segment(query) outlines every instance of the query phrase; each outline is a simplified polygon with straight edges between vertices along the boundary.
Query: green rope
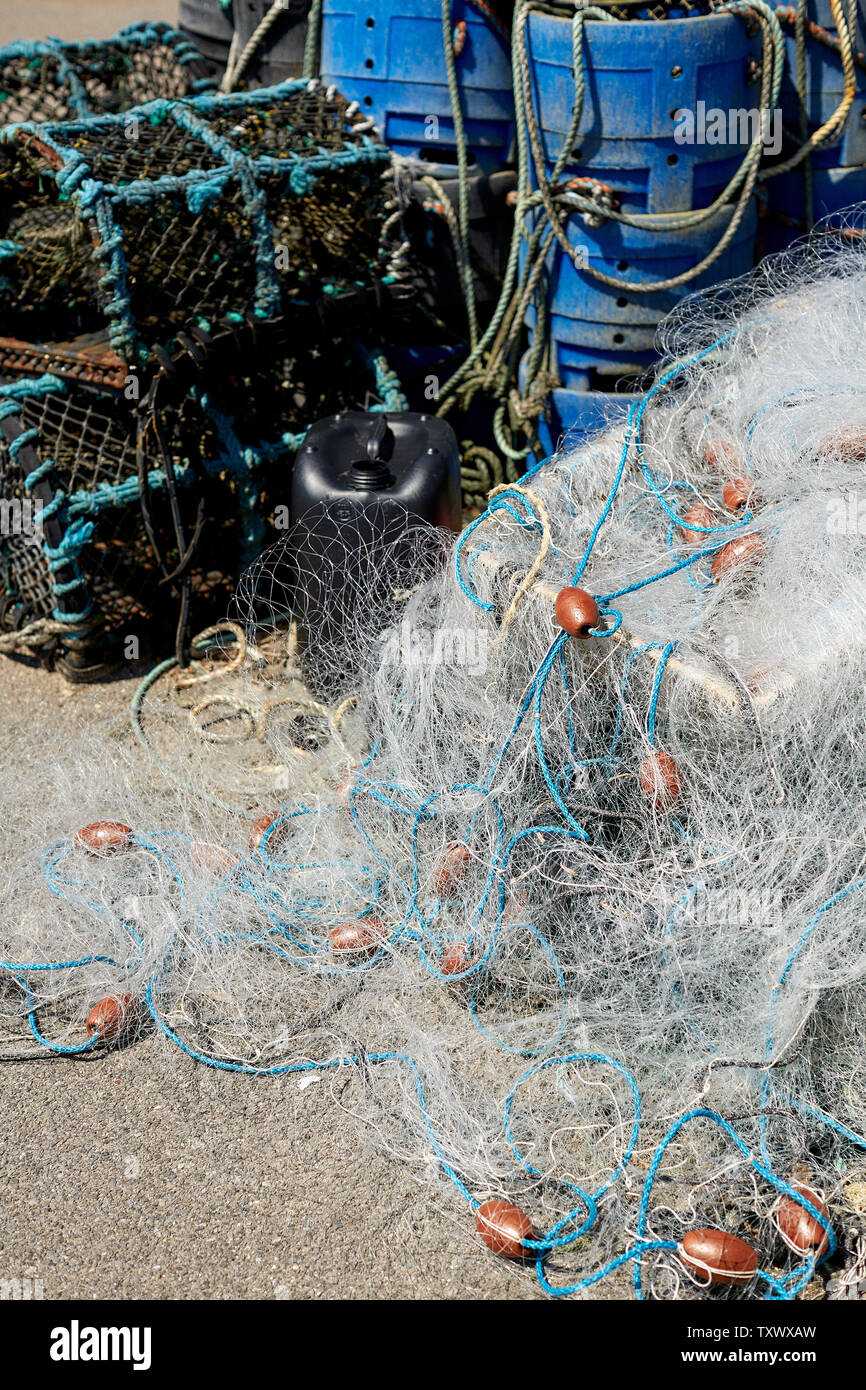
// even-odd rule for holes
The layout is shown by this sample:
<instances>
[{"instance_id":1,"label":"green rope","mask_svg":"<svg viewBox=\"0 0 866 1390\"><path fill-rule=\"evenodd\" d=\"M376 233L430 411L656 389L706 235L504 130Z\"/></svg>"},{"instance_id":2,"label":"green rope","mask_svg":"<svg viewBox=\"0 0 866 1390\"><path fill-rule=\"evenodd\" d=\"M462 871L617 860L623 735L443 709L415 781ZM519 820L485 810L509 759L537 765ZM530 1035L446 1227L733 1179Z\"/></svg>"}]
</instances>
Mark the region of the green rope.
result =
<instances>
[{"instance_id":1,"label":"green rope","mask_svg":"<svg viewBox=\"0 0 866 1390\"><path fill-rule=\"evenodd\" d=\"M444 56L451 109L455 132L458 162L458 219L461 247L460 267L463 283L469 329L469 349L474 350L478 342L478 325L474 283L471 270L469 244L469 202L468 155L454 48L451 0L441 0L441 14Z\"/></svg>"}]
</instances>

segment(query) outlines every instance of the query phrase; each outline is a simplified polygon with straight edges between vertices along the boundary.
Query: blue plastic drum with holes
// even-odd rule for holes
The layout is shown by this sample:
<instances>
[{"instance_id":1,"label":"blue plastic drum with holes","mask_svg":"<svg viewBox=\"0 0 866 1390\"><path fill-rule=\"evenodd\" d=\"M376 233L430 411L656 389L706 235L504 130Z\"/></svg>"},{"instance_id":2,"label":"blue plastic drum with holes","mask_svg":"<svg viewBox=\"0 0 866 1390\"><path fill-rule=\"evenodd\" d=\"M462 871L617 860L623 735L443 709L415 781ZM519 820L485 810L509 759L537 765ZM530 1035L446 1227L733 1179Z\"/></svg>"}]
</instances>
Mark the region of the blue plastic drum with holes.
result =
<instances>
[{"instance_id":1,"label":"blue plastic drum with holes","mask_svg":"<svg viewBox=\"0 0 866 1390\"><path fill-rule=\"evenodd\" d=\"M604 379L588 375L581 389L558 389L549 393L544 413L537 426L542 458L552 455L559 450L579 447L594 435L624 421L630 405L639 401L642 393L636 392L593 389L595 381ZM528 387L527 362L525 357L520 365L519 380L521 391Z\"/></svg>"},{"instance_id":2,"label":"blue plastic drum with holes","mask_svg":"<svg viewBox=\"0 0 866 1390\"><path fill-rule=\"evenodd\" d=\"M805 209L804 177L801 170L793 170L767 182L768 207L760 228L761 248L766 254L780 250L808 231ZM816 221L841 212L857 203L861 214L866 203L866 167L841 167L833 169L817 168L812 174L813 212ZM832 220L844 226L847 220L841 216Z\"/></svg>"},{"instance_id":3,"label":"blue plastic drum with holes","mask_svg":"<svg viewBox=\"0 0 866 1390\"><path fill-rule=\"evenodd\" d=\"M602 370L638 371L652 363L655 329L660 319L684 296L714 283L746 273L753 265L757 217L754 199L750 199L726 246L705 270L681 284L644 294L610 286L586 273L591 268L625 283L653 284L679 277L705 261L730 229L733 218L739 216L733 204L722 208L700 225L679 231L647 231L609 219L599 227L588 226L582 217L573 214L566 225L568 241L574 248L574 260L556 242L546 258L547 331L554 345L558 375L566 388L590 366ZM535 330L536 310L531 307L525 318L531 333ZM521 254L525 262L527 251L525 242Z\"/></svg>"},{"instance_id":4,"label":"blue plastic drum with holes","mask_svg":"<svg viewBox=\"0 0 866 1390\"><path fill-rule=\"evenodd\" d=\"M845 98L845 81L842 57L838 51L839 30L829 0L808 0L805 45L804 113L810 131L814 131L831 119ZM866 72L862 57L866 36L866 27L863 0L852 6L845 0L840 1L856 57L853 70L854 98L839 139L830 144L824 144L811 155L812 167L825 169L866 163ZM798 93L798 61L795 31L796 5L774 5L786 36L786 59L780 102L784 127L792 148L800 142L800 99Z\"/></svg>"},{"instance_id":5,"label":"blue plastic drum with holes","mask_svg":"<svg viewBox=\"0 0 866 1390\"><path fill-rule=\"evenodd\" d=\"M456 165L456 134L447 76L441 0L324 0L321 30L321 76L371 115L385 143L395 152L439 167ZM453 52L466 142L471 161L484 173L496 172L511 156L514 130L514 106L509 38L488 0L452 0L452 28L447 40Z\"/></svg>"},{"instance_id":6,"label":"blue plastic drum with holes","mask_svg":"<svg viewBox=\"0 0 866 1390\"><path fill-rule=\"evenodd\" d=\"M586 22L580 60L585 77L585 103L577 137L571 149L564 177L589 176L613 188L626 211L666 212L708 206L724 188L741 163L751 141L761 132L759 43L742 18L727 13L663 21ZM549 175L570 127L577 91L572 19L532 12L526 31L534 110ZM743 112L735 121L727 119L730 111ZM724 122L714 121L714 112L724 112Z\"/></svg>"}]
</instances>

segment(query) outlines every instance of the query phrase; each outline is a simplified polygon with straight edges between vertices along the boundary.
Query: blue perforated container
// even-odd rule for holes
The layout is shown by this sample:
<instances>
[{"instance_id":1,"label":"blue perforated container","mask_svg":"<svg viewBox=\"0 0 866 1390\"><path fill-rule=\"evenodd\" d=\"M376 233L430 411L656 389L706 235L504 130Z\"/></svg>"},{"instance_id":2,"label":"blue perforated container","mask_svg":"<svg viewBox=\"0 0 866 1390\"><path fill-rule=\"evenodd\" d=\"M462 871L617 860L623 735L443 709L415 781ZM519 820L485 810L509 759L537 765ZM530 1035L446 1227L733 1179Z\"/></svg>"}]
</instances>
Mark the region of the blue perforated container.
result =
<instances>
[{"instance_id":1,"label":"blue perforated container","mask_svg":"<svg viewBox=\"0 0 866 1390\"><path fill-rule=\"evenodd\" d=\"M560 448L578 447L590 437L623 420L628 412L629 405L641 399L641 394L627 391L607 391L589 388L592 379L588 375L582 389L558 389L549 393L544 414L537 427L542 458L552 455ZM519 377L520 389L525 390L529 383L525 357L520 365Z\"/></svg>"},{"instance_id":2,"label":"blue perforated container","mask_svg":"<svg viewBox=\"0 0 866 1390\"><path fill-rule=\"evenodd\" d=\"M844 79L841 57L814 35L808 35L805 48L805 113L810 129L816 129L828 120L841 103L844 93ZM855 71L857 94L843 130L841 139L814 152L811 156L813 167L825 169L866 163L866 71L857 64ZM792 12L794 7L774 4L773 8L782 10L786 40L786 61L780 99L783 122L791 134L799 139L799 99L797 89L797 55ZM862 0L853 8L843 0L843 8L848 17L855 50L862 53L866 44L866 11ZM835 37L837 33L829 0L808 0L807 19Z\"/></svg>"},{"instance_id":3,"label":"blue perforated container","mask_svg":"<svg viewBox=\"0 0 866 1390\"><path fill-rule=\"evenodd\" d=\"M621 197L624 209L658 212L707 206L727 183L741 161L749 142L718 145L676 138L688 136L688 127L679 113L755 107L759 94L754 63L759 56L757 41L749 36L743 19L730 15L714 15L659 22L586 22L583 58L587 84L584 112L565 177L590 176L610 185ZM527 50L530 57L534 103L549 168L556 162L576 102L571 19L533 13L527 27Z\"/></svg>"},{"instance_id":4,"label":"blue perforated container","mask_svg":"<svg viewBox=\"0 0 866 1390\"><path fill-rule=\"evenodd\" d=\"M386 144L398 154L417 157L433 165L453 165L456 160L456 139L446 71L440 0L323 0L320 73L372 116ZM456 66L467 145L471 157L483 172L495 172L510 156L514 127L514 107L509 43L504 33L470 0L452 0L454 28L465 25L455 37Z\"/></svg>"},{"instance_id":5,"label":"blue perforated container","mask_svg":"<svg viewBox=\"0 0 866 1390\"><path fill-rule=\"evenodd\" d=\"M808 230L805 214L804 178L801 171L795 170L767 182L768 212L760 227L761 249L766 253L778 251ZM816 220L838 213L854 204L866 205L866 167L840 167L833 169L820 168L813 171L813 209Z\"/></svg>"},{"instance_id":6,"label":"blue perforated container","mask_svg":"<svg viewBox=\"0 0 866 1390\"><path fill-rule=\"evenodd\" d=\"M614 290L578 269L557 243L548 255L548 332L554 344L559 374L564 386L569 387L590 367L612 370L638 370L651 364L656 323L684 296L719 281L745 273L753 264L757 219L753 200L723 254L701 275L673 289L644 295ZM579 216L572 216L567 226L569 241L582 252L587 265L622 280L652 283L676 276L698 264L721 238L731 219L732 209L726 206L698 227L676 232L649 232L609 220L597 228L588 227ZM528 310L526 322L531 331L535 330L535 309Z\"/></svg>"}]
</instances>

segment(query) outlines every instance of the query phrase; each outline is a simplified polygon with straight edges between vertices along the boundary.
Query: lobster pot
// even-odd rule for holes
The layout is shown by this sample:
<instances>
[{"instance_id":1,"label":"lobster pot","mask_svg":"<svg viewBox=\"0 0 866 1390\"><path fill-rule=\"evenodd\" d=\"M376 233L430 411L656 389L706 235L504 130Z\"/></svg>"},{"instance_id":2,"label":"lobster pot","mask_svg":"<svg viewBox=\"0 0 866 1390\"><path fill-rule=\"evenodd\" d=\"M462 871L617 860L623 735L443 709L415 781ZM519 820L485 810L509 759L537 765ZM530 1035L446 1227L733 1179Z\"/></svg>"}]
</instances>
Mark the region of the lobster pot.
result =
<instances>
[{"instance_id":1,"label":"lobster pot","mask_svg":"<svg viewBox=\"0 0 866 1390\"><path fill-rule=\"evenodd\" d=\"M726 248L702 273L673 288L646 293L613 289L578 267L556 242L547 257L547 327L558 377L566 388L584 389L588 371L608 373L639 372L653 363L656 325L682 297L716 282L741 275L752 267L757 223L754 201L750 201ZM663 234L608 220L598 227L589 227L580 215L569 218L566 234L582 265L624 281L650 284L674 278L698 266L721 240L736 213L735 206L725 206L696 227ZM525 318L532 337L536 326L537 309L531 305Z\"/></svg>"},{"instance_id":2,"label":"lobster pot","mask_svg":"<svg viewBox=\"0 0 866 1390\"><path fill-rule=\"evenodd\" d=\"M272 0L179 0L179 26L194 42L209 61L212 71L220 73L225 70L234 40L238 54L247 46L273 8ZM263 30L241 78L244 86L271 86L302 76L310 0L285 0L270 24Z\"/></svg>"},{"instance_id":3,"label":"lobster pot","mask_svg":"<svg viewBox=\"0 0 866 1390\"><path fill-rule=\"evenodd\" d=\"M442 33L442 0L323 0L321 35L321 77L360 105L361 111L372 119L386 144L397 154L418 159L435 166L454 166L457 161L457 141L446 66L445 42L453 50L465 137L470 159L484 173L496 172L510 157L514 128L514 106L509 37L495 6L470 0L452 0L452 27L447 37Z\"/></svg>"},{"instance_id":4,"label":"lobster pot","mask_svg":"<svg viewBox=\"0 0 866 1390\"><path fill-rule=\"evenodd\" d=\"M108 668L123 636L135 636L142 644L145 628L160 617L169 620L176 597L159 584L160 572L141 519L137 470L135 417L119 389L47 375L6 379L0 389L0 483L3 496L19 500L21 525L5 526L0 545L2 557L3 605L0 611L0 650L52 652L70 677L96 678ZM187 402L174 434L172 448L182 506L190 523L194 522L192 452L207 437L199 409ZM154 458L147 462L156 513L164 500L165 476ZM221 575L197 571L193 577L197 590L206 584L229 593Z\"/></svg>"},{"instance_id":5,"label":"lobster pot","mask_svg":"<svg viewBox=\"0 0 866 1390\"><path fill-rule=\"evenodd\" d=\"M807 19L811 27L806 33L805 58L804 111L809 130L813 131L829 120L843 101L845 85L842 58L832 45L839 37L829 0L807 0ZM813 168L828 168L866 164L866 72L860 63L854 62L855 92L854 101L838 139L815 150L810 157ZM793 149L800 138L800 97L798 91L798 62L794 23L795 6L775 6L786 34L786 57L780 100L783 123ZM866 44L866 11L861 0L854 4L841 0L841 7L855 53L862 55ZM825 32L816 33L814 26Z\"/></svg>"},{"instance_id":6,"label":"lobster pot","mask_svg":"<svg viewBox=\"0 0 866 1390\"><path fill-rule=\"evenodd\" d=\"M202 54L184 35L164 24L135 24L108 39L67 42L57 39L16 42L0 48L0 124L22 121L53 122L122 111L154 99L176 99L194 96L215 86Z\"/></svg>"},{"instance_id":7,"label":"lobster pot","mask_svg":"<svg viewBox=\"0 0 866 1390\"><path fill-rule=\"evenodd\" d=\"M167 581L191 545L188 575L190 618L207 622L224 614L240 572L287 526L292 460L312 418L373 402L381 409L405 409L399 383L381 353L359 352L354 343L358 305L338 303L328 311L325 343L318 348L313 324L322 325L318 312L296 313L289 333L285 324L219 323L209 335L195 329L172 359L160 350L137 372L115 357L104 343L33 345L0 340L0 498L8 499L0 540L3 586L0 614L0 653L21 650L57 654L65 674L74 679L95 678L116 660L126 637L136 636L141 655L169 650L178 619L179 585Z\"/></svg>"},{"instance_id":8,"label":"lobster pot","mask_svg":"<svg viewBox=\"0 0 866 1390\"><path fill-rule=\"evenodd\" d=\"M126 360L140 359L151 346L172 344L179 328L228 316L272 318L293 303L335 293L341 284L379 286L387 272L382 245L389 153L347 116L347 102L316 84L297 82L267 92L150 103L126 113L61 124L10 126L0 131L0 178L4 191L0 220L0 316L5 334L31 342L67 340L86 334L106 332L112 350Z\"/></svg>"},{"instance_id":9,"label":"lobster pot","mask_svg":"<svg viewBox=\"0 0 866 1390\"><path fill-rule=\"evenodd\" d=\"M735 173L756 134L748 120L719 122L713 133L726 137L720 144L702 138L713 112L756 108L761 87L755 85L760 49L741 16L713 14L682 19L586 23L580 58L585 84L584 109L562 178L589 177L609 187L624 211L667 212L709 206ZM533 106L549 178L571 127L577 89L571 18L531 12L525 33L531 76ZM758 112L753 123L760 129Z\"/></svg>"}]
</instances>

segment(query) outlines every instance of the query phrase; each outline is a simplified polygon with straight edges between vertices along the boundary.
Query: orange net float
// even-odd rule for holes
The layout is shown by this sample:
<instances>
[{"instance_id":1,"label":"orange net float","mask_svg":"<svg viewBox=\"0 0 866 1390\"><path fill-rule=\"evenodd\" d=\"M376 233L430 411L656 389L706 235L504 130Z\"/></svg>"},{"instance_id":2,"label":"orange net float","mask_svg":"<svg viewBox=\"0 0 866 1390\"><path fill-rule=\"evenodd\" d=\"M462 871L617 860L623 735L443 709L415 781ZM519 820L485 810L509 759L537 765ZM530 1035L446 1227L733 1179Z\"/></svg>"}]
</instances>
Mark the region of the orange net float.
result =
<instances>
[{"instance_id":1,"label":"orange net float","mask_svg":"<svg viewBox=\"0 0 866 1390\"><path fill-rule=\"evenodd\" d=\"M583 640L588 639L598 624L600 615L598 605L594 597L585 590L577 587L565 587L557 595L555 601L555 615L557 623L570 636Z\"/></svg>"},{"instance_id":2,"label":"orange net float","mask_svg":"<svg viewBox=\"0 0 866 1390\"><path fill-rule=\"evenodd\" d=\"M757 1252L744 1241L730 1233L711 1228L691 1230L684 1235L677 1251L679 1258L686 1269L713 1285L733 1285L750 1283L757 1269Z\"/></svg>"},{"instance_id":3,"label":"orange net float","mask_svg":"<svg viewBox=\"0 0 866 1390\"><path fill-rule=\"evenodd\" d=\"M446 976L461 975L477 963L475 958L470 957L467 942L454 942L445 947L440 964L440 973Z\"/></svg>"},{"instance_id":4,"label":"orange net float","mask_svg":"<svg viewBox=\"0 0 866 1390\"><path fill-rule=\"evenodd\" d=\"M87 1032L92 1038L97 1032L104 1041L111 1041L128 1029L132 1022L137 1009L137 1001L131 993L117 996L107 996L98 1001L88 1015L85 1026Z\"/></svg>"},{"instance_id":5,"label":"orange net float","mask_svg":"<svg viewBox=\"0 0 866 1390\"><path fill-rule=\"evenodd\" d=\"M355 775L359 767L357 764L349 768L341 775L336 784L335 791L335 799L337 803L342 806L348 806L351 790L355 781Z\"/></svg>"},{"instance_id":6,"label":"orange net float","mask_svg":"<svg viewBox=\"0 0 866 1390\"><path fill-rule=\"evenodd\" d=\"M697 545L707 542L712 538L704 532L690 529L688 524L705 528L715 527L718 523L714 514L706 503L698 501L691 505L683 515L680 522L680 531L683 542L688 545Z\"/></svg>"},{"instance_id":7,"label":"orange net float","mask_svg":"<svg viewBox=\"0 0 866 1390\"><path fill-rule=\"evenodd\" d=\"M744 578L758 567L765 555L765 546L761 537L755 534L749 534L732 540L719 550L712 563L710 571L712 580L717 583L722 579L731 574Z\"/></svg>"},{"instance_id":8,"label":"orange net float","mask_svg":"<svg viewBox=\"0 0 866 1390\"><path fill-rule=\"evenodd\" d=\"M123 823L112 821L98 821L76 830L74 837L74 844L76 848L84 849L88 853L101 856L109 855L128 847L133 833L132 829Z\"/></svg>"},{"instance_id":9,"label":"orange net float","mask_svg":"<svg viewBox=\"0 0 866 1390\"><path fill-rule=\"evenodd\" d=\"M772 1214L776 1226L786 1243L800 1255L812 1254L821 1255L827 1250L829 1243L828 1229L817 1220L794 1198L783 1196L777 1204ZM822 1216L827 1217L828 1211L819 1194L808 1187L796 1185L795 1190L808 1201Z\"/></svg>"},{"instance_id":10,"label":"orange net float","mask_svg":"<svg viewBox=\"0 0 866 1390\"><path fill-rule=\"evenodd\" d=\"M528 1216L514 1204L500 1199L492 1199L481 1204L477 1209L475 1218L477 1230L484 1242L493 1253L515 1260L536 1259L536 1252L526 1247L524 1241L538 1239Z\"/></svg>"},{"instance_id":11,"label":"orange net float","mask_svg":"<svg viewBox=\"0 0 866 1390\"><path fill-rule=\"evenodd\" d=\"M866 462L866 429L851 427L847 427L825 437L818 446L818 453L823 457L840 457L850 462L857 463Z\"/></svg>"},{"instance_id":12,"label":"orange net float","mask_svg":"<svg viewBox=\"0 0 866 1390\"><path fill-rule=\"evenodd\" d=\"M354 956L373 956L388 939L388 931L384 924L376 919L349 921L331 929L328 939L331 950L337 955Z\"/></svg>"},{"instance_id":13,"label":"orange net float","mask_svg":"<svg viewBox=\"0 0 866 1390\"><path fill-rule=\"evenodd\" d=\"M732 441L724 438L707 442L703 454L703 462L714 471L722 475L741 471L746 460L742 448Z\"/></svg>"},{"instance_id":14,"label":"orange net float","mask_svg":"<svg viewBox=\"0 0 866 1390\"><path fill-rule=\"evenodd\" d=\"M669 810L680 800L682 789L678 765L671 755L663 750L649 755L641 764L639 770L639 780L642 793L653 805L655 810Z\"/></svg>"},{"instance_id":15,"label":"orange net float","mask_svg":"<svg viewBox=\"0 0 866 1390\"><path fill-rule=\"evenodd\" d=\"M738 475L725 482L723 490L723 501L730 512L737 512L742 510L747 506L755 506L759 500L756 483L753 479Z\"/></svg>"},{"instance_id":16,"label":"orange net float","mask_svg":"<svg viewBox=\"0 0 866 1390\"><path fill-rule=\"evenodd\" d=\"M236 868L240 862L238 856L224 846L206 842L194 842L190 848L190 856L197 867L209 871L218 876L224 876Z\"/></svg>"},{"instance_id":17,"label":"orange net float","mask_svg":"<svg viewBox=\"0 0 866 1390\"><path fill-rule=\"evenodd\" d=\"M436 893L441 897L449 896L455 893L466 872L471 859L470 851L465 844L456 842L448 845L435 864L433 872L433 882Z\"/></svg>"},{"instance_id":18,"label":"orange net float","mask_svg":"<svg viewBox=\"0 0 866 1390\"><path fill-rule=\"evenodd\" d=\"M252 825L249 840L249 850L254 853L260 846L267 832L279 818L280 811L272 813L266 813L257 819Z\"/></svg>"}]
</instances>

